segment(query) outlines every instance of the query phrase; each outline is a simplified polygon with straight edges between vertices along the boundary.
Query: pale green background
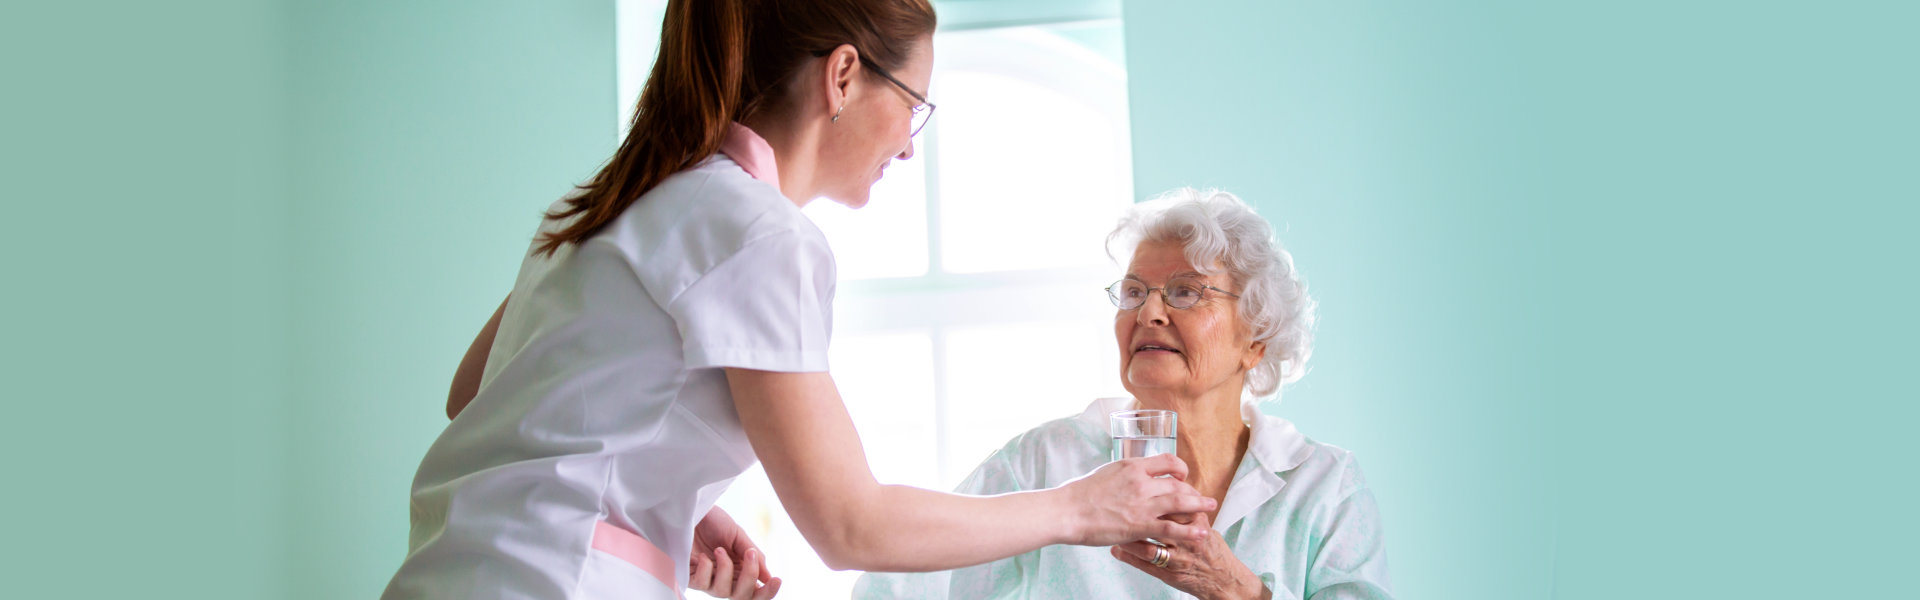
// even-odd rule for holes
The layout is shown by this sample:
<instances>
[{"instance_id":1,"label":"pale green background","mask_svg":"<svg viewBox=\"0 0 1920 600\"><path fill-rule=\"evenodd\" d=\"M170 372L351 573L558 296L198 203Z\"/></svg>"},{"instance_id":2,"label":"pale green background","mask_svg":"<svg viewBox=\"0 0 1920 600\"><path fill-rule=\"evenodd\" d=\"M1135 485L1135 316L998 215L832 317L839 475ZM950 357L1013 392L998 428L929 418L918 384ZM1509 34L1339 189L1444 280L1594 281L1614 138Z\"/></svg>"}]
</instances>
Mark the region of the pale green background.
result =
<instances>
[{"instance_id":1,"label":"pale green background","mask_svg":"<svg viewBox=\"0 0 1920 600\"><path fill-rule=\"evenodd\" d=\"M1597 3L1583 8L1523 2L1402 3L1125 1L1137 191L1210 184L1241 193L1279 224L1324 306L1315 370L1277 410L1317 437L1358 451L1381 501L1398 590L1407 598L1526 598L1887 596L1913 585L1912 392L1917 148L1914 9L1903 3ZM405 550L405 486L439 425L447 376L473 332L504 293L541 207L591 172L614 146L612 2L350 2L189 0L170 3L111 2L0 9L0 193L5 200L5 317L0 319L0 436L8 481L0 508L0 594L8 597L373 598Z\"/></svg>"}]
</instances>

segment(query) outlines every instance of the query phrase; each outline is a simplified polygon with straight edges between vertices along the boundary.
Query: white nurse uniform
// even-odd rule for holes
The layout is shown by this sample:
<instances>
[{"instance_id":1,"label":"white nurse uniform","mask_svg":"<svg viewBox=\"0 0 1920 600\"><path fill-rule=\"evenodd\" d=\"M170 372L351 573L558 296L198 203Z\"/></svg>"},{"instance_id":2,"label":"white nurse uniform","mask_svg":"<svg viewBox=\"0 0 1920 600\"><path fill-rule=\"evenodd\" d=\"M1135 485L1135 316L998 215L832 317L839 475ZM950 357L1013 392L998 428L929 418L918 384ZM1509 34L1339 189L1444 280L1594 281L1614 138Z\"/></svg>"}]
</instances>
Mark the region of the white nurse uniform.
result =
<instances>
[{"instance_id":1,"label":"white nurse uniform","mask_svg":"<svg viewBox=\"0 0 1920 600\"><path fill-rule=\"evenodd\" d=\"M693 529L729 483L757 460L737 417L722 366L786 372L825 372L836 266L823 235L779 189L771 148L751 130L736 124L721 153L664 180L591 239L547 257L532 253L524 260L487 361L479 393L427 451L412 488L410 552L382 596L386 600L419 598L506 599L603 598L625 600L678 597L687 580Z\"/></svg>"}]
</instances>

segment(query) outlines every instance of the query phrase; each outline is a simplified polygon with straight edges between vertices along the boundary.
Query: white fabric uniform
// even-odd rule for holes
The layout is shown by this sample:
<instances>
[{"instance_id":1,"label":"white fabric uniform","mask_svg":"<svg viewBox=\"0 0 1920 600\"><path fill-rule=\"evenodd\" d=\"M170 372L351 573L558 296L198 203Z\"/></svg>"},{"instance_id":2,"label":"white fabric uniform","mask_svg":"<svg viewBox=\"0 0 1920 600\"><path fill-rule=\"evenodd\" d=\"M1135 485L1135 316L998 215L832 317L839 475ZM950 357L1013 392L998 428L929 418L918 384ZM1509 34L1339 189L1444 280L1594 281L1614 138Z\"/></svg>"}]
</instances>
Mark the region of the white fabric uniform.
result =
<instances>
[{"instance_id":1,"label":"white fabric uniform","mask_svg":"<svg viewBox=\"0 0 1920 600\"><path fill-rule=\"evenodd\" d=\"M382 596L387 600L418 598L505 599L603 598L625 600L677 597L687 581L692 531L730 481L758 460L744 435L721 366L788 372L825 372L835 274L833 258L821 233L777 187L753 177L724 153L664 180L592 239L545 257L529 253L519 273L485 368L479 394L429 449L413 484L411 551Z\"/></svg>"},{"instance_id":2,"label":"white fabric uniform","mask_svg":"<svg viewBox=\"0 0 1920 600\"><path fill-rule=\"evenodd\" d=\"M1250 427L1250 441L1213 524L1236 558L1258 575L1277 600L1391 600L1390 584L1378 510L1351 452L1304 437L1289 421L1262 413L1251 403L1242 405L1242 418ZM871 573L859 578L853 597L860 599L907 598L919 599L1098 598L1172 599L1192 597L1111 556L1107 547L1055 545L998 561L952 571L912 574ZM1055 487L1108 463L1112 442L1108 432L1108 413L1133 407L1129 398L1099 400L1078 416L1049 422L1015 438L980 465L955 491L967 494L994 494Z\"/></svg>"}]
</instances>

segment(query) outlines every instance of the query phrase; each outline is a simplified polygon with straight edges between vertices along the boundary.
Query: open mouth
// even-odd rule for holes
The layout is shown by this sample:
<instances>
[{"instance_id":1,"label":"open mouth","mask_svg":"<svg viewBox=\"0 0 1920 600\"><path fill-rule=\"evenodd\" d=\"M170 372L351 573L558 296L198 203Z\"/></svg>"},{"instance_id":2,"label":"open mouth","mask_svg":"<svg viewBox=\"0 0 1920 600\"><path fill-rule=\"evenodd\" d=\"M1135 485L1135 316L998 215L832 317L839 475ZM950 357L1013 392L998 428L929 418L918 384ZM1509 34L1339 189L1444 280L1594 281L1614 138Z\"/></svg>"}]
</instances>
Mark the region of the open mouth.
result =
<instances>
[{"instance_id":1,"label":"open mouth","mask_svg":"<svg viewBox=\"0 0 1920 600\"><path fill-rule=\"evenodd\" d=\"M1181 354L1181 352L1170 347L1150 344L1144 344L1137 347L1135 351L1136 355L1152 352L1165 352L1173 354Z\"/></svg>"}]
</instances>

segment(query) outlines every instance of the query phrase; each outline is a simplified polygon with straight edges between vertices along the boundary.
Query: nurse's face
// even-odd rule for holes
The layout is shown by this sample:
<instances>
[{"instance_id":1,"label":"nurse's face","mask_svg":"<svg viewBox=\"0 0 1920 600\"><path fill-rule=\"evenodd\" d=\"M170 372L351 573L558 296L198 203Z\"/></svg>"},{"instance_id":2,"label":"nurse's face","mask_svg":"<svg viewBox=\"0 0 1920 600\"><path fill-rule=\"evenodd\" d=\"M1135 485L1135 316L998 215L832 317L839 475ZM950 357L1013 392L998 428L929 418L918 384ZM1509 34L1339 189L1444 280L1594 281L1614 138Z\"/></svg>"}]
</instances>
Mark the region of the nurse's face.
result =
<instances>
[{"instance_id":1,"label":"nurse's face","mask_svg":"<svg viewBox=\"0 0 1920 600\"><path fill-rule=\"evenodd\" d=\"M892 161L910 159L915 153L912 136L913 108L921 103L905 90L876 73L862 72L849 87L845 108L840 110L840 118L829 127L829 147L821 158L826 182L821 195L852 208L860 208L868 202L871 189ZM933 61L931 36L916 40L902 69L888 71L892 76L924 97L928 89ZM871 71L862 64L862 71Z\"/></svg>"}]
</instances>

